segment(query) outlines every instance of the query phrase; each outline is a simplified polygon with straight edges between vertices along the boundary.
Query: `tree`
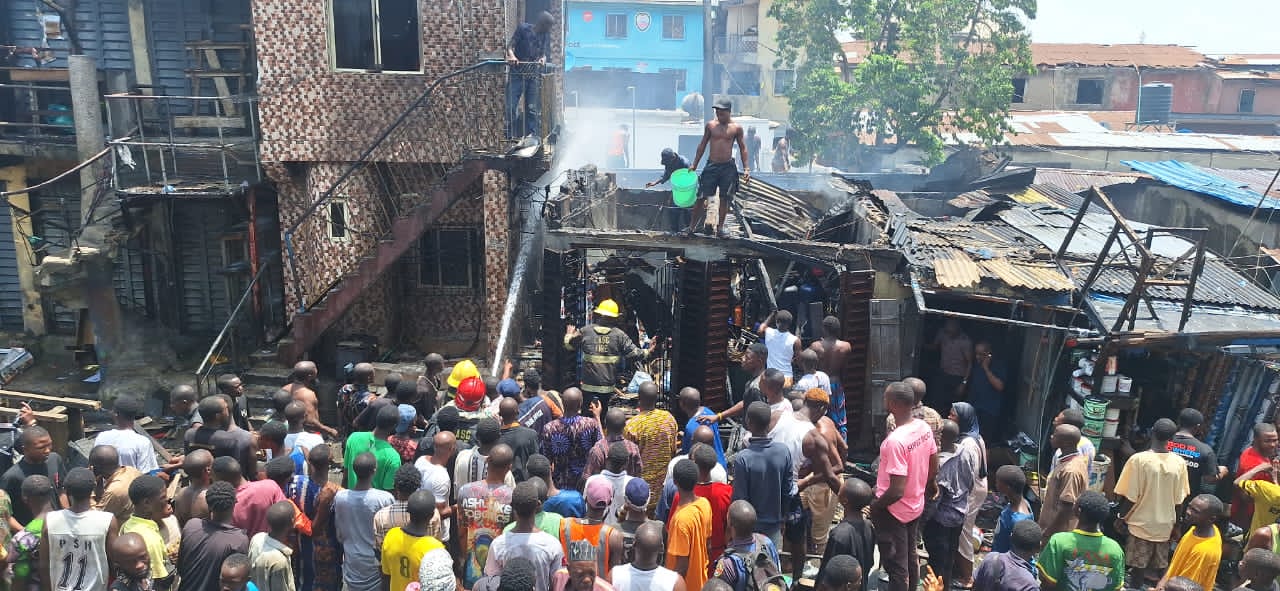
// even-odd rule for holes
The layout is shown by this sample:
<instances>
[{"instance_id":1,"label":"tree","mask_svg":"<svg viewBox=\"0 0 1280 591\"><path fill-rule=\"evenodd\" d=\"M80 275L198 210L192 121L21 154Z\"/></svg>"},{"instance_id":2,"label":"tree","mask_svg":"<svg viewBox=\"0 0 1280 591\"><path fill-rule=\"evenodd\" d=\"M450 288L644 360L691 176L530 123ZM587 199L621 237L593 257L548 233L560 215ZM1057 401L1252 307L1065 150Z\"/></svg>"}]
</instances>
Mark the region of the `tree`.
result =
<instances>
[{"instance_id":1,"label":"tree","mask_svg":"<svg viewBox=\"0 0 1280 591\"><path fill-rule=\"evenodd\" d=\"M845 153L841 161L858 160L876 145L904 146L911 143L922 150L928 163L940 162L946 138L969 132L985 143L998 143L1010 128L1007 119L1015 74L1032 71L1029 36L1022 21L1035 16L1035 0L775 0L768 14L779 21L778 63L796 65L797 83L790 96L794 152L805 158ZM865 45L865 57L851 64L837 38L838 33L851 33Z\"/></svg>"}]
</instances>

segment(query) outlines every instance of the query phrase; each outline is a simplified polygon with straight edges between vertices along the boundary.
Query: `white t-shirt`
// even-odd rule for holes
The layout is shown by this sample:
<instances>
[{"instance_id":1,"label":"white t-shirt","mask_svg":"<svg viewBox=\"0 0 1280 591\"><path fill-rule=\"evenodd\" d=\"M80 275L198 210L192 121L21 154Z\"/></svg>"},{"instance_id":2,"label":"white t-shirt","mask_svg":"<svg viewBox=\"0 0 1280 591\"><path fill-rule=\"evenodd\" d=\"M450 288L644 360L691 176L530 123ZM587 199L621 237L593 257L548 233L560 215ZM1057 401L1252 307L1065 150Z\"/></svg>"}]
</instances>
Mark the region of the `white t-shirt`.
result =
<instances>
[{"instance_id":1,"label":"white t-shirt","mask_svg":"<svg viewBox=\"0 0 1280 591\"><path fill-rule=\"evenodd\" d=\"M159 467L155 450L148 438L132 430L113 429L99 433L94 442L94 446L111 445L118 451L120 465L133 467L143 474L148 474L158 471Z\"/></svg>"},{"instance_id":2,"label":"white t-shirt","mask_svg":"<svg viewBox=\"0 0 1280 591\"><path fill-rule=\"evenodd\" d=\"M640 570L629 564L622 564L614 567L611 571L612 586L615 591L673 591L676 583L680 578L678 573L661 566L649 571Z\"/></svg>"},{"instance_id":3,"label":"white t-shirt","mask_svg":"<svg viewBox=\"0 0 1280 591\"><path fill-rule=\"evenodd\" d=\"M727 472L723 466L718 463L710 470L711 482L728 483ZM666 475L664 483L673 483L673 475L674 466L681 460L686 459L692 459L686 454L681 454L672 458L668 464Z\"/></svg>"},{"instance_id":4,"label":"white t-shirt","mask_svg":"<svg viewBox=\"0 0 1280 591\"><path fill-rule=\"evenodd\" d=\"M540 530L529 533L506 532L496 538L489 547L484 570L485 575L500 575L506 562L515 558L522 557L532 561L535 571L535 591L551 591L551 583L553 575L559 568L564 557L563 548L558 539Z\"/></svg>"},{"instance_id":5,"label":"white t-shirt","mask_svg":"<svg viewBox=\"0 0 1280 591\"><path fill-rule=\"evenodd\" d=\"M802 445L804 437L814 428L813 423L799 418L793 415L783 415L770 433L774 443L784 445L791 455L793 464L794 476L798 475L804 461Z\"/></svg>"},{"instance_id":6,"label":"white t-shirt","mask_svg":"<svg viewBox=\"0 0 1280 591\"><path fill-rule=\"evenodd\" d=\"M49 537L50 559L50 583L53 591L107 591L108 567L106 541L113 517L111 513L95 510L77 513L68 510L50 511L45 518L45 535Z\"/></svg>"},{"instance_id":7,"label":"white t-shirt","mask_svg":"<svg viewBox=\"0 0 1280 591\"><path fill-rule=\"evenodd\" d=\"M829 377L825 372L819 371L815 371L814 373L805 375L797 380L791 391L803 394L811 389L816 388L823 390L829 395L831 394L831 382Z\"/></svg>"},{"instance_id":8,"label":"white t-shirt","mask_svg":"<svg viewBox=\"0 0 1280 591\"><path fill-rule=\"evenodd\" d=\"M284 441L284 448L291 451L296 448L301 448L309 450L324 443L324 439L322 435L305 431L303 432L287 434Z\"/></svg>"},{"instance_id":9,"label":"white t-shirt","mask_svg":"<svg viewBox=\"0 0 1280 591\"><path fill-rule=\"evenodd\" d=\"M795 351L795 344L799 337L791 333L779 331L771 326L765 329L764 342L768 350L767 367L779 370L788 378L792 377L792 362Z\"/></svg>"},{"instance_id":10,"label":"white t-shirt","mask_svg":"<svg viewBox=\"0 0 1280 591\"><path fill-rule=\"evenodd\" d=\"M422 481L420 490L427 490L431 491L435 499L436 504L448 503L451 489L451 480L447 468L432 463L427 456L417 458L414 465L422 475ZM450 539L449 519L442 519L440 527L441 541L446 541Z\"/></svg>"}]
</instances>

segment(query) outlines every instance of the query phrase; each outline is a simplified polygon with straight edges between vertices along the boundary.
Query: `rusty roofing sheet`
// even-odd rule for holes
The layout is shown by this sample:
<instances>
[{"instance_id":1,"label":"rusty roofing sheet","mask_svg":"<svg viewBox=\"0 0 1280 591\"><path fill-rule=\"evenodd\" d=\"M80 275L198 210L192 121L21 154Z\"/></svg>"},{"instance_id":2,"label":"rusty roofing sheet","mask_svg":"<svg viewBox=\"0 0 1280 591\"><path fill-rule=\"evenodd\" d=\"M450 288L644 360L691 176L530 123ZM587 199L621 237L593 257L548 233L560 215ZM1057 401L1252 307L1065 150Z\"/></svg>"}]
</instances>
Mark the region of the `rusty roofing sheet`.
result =
<instances>
[{"instance_id":1,"label":"rusty roofing sheet","mask_svg":"<svg viewBox=\"0 0 1280 591\"><path fill-rule=\"evenodd\" d=\"M1149 175L1133 172L1118 172L1053 168L1036 168L1035 183L1055 186L1071 193L1075 193L1086 190L1093 186L1104 187L1117 184L1131 184L1140 179L1149 179Z\"/></svg>"},{"instance_id":2,"label":"rusty roofing sheet","mask_svg":"<svg viewBox=\"0 0 1280 591\"><path fill-rule=\"evenodd\" d=\"M955 249L941 249L932 261L935 277L939 286L950 288L972 288L977 287L981 280L981 269L970 258L965 252Z\"/></svg>"},{"instance_id":3,"label":"rusty roofing sheet","mask_svg":"<svg viewBox=\"0 0 1280 591\"><path fill-rule=\"evenodd\" d=\"M985 274L996 278L1011 286L1034 290L1069 291L1073 290L1073 283L1055 265L1015 261L1003 257L989 260L982 260L977 263Z\"/></svg>"},{"instance_id":4,"label":"rusty roofing sheet","mask_svg":"<svg viewBox=\"0 0 1280 591\"><path fill-rule=\"evenodd\" d=\"M1189 47L1174 45L1142 44L1094 44L1072 43L1031 43L1033 62L1039 66L1101 66L1131 68L1135 67L1160 68L1190 68L1204 65L1207 60L1203 54Z\"/></svg>"},{"instance_id":5,"label":"rusty roofing sheet","mask_svg":"<svg viewBox=\"0 0 1280 591\"><path fill-rule=\"evenodd\" d=\"M1244 66L1280 66L1280 54L1239 54L1224 56L1215 60L1218 63L1223 65Z\"/></svg>"}]
</instances>

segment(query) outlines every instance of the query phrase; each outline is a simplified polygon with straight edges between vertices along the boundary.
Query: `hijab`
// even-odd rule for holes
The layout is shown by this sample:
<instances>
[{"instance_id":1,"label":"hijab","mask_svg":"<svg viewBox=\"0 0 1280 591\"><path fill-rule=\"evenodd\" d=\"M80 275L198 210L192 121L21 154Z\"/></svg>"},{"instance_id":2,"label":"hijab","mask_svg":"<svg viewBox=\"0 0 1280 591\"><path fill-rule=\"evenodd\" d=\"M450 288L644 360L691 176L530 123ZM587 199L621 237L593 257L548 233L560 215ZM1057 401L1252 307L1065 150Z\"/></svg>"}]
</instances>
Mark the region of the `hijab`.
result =
<instances>
[{"instance_id":1,"label":"hijab","mask_svg":"<svg viewBox=\"0 0 1280 591\"><path fill-rule=\"evenodd\" d=\"M970 403L964 402L956 402L952 404L952 411L956 416L956 420L962 437L971 437L975 439L980 439L978 415L976 410Z\"/></svg>"},{"instance_id":2,"label":"hijab","mask_svg":"<svg viewBox=\"0 0 1280 591\"><path fill-rule=\"evenodd\" d=\"M969 402L954 402L952 406L952 411L956 417L956 422L961 433L961 438L969 437L978 443L980 462L978 472L978 477L983 478L987 476L985 452L985 445L982 441L980 434L978 417L976 409Z\"/></svg>"}]
</instances>

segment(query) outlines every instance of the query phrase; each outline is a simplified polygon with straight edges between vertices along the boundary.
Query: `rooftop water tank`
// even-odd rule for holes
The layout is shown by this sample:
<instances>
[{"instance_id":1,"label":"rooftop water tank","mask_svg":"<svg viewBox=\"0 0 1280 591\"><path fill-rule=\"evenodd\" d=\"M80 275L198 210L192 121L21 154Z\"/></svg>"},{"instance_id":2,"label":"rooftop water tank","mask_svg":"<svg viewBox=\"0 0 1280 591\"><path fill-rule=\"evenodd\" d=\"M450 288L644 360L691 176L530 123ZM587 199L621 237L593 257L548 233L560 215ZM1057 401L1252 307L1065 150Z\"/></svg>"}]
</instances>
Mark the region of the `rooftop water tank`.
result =
<instances>
[{"instance_id":1,"label":"rooftop water tank","mask_svg":"<svg viewBox=\"0 0 1280 591\"><path fill-rule=\"evenodd\" d=\"M1142 124L1168 124L1170 120L1170 114L1172 109L1173 91L1173 85L1165 83L1154 83L1141 86L1137 110L1137 123Z\"/></svg>"}]
</instances>

